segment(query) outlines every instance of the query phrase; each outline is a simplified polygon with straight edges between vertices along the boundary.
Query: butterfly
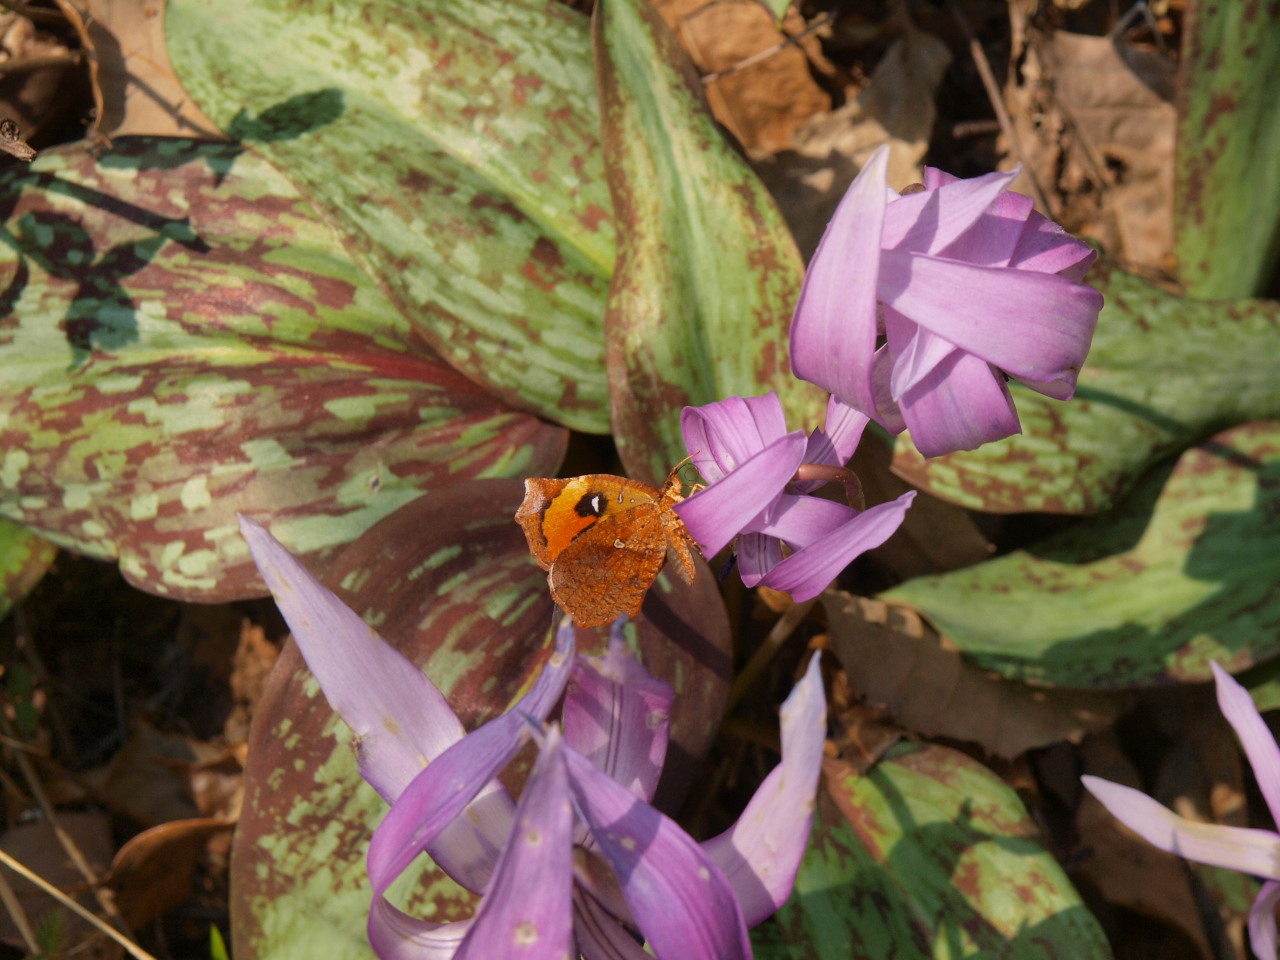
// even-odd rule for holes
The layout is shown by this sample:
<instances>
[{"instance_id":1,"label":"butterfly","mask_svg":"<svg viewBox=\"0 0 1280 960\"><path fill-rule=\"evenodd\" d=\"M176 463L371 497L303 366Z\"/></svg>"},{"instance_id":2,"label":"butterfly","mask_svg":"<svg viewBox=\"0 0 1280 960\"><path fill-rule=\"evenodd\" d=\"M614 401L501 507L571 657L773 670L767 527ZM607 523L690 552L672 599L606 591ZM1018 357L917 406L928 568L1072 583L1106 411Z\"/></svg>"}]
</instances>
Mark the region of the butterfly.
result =
<instances>
[{"instance_id":1,"label":"butterfly","mask_svg":"<svg viewBox=\"0 0 1280 960\"><path fill-rule=\"evenodd\" d=\"M525 482L525 497L515 517L525 534L532 556L548 574L552 599L582 627L610 624L621 615L638 616L644 597L669 556L679 576L687 583L694 581L696 544L672 507L683 498L681 484L674 469L660 491L642 482L606 474L592 474L566 479L528 478Z\"/></svg>"}]
</instances>

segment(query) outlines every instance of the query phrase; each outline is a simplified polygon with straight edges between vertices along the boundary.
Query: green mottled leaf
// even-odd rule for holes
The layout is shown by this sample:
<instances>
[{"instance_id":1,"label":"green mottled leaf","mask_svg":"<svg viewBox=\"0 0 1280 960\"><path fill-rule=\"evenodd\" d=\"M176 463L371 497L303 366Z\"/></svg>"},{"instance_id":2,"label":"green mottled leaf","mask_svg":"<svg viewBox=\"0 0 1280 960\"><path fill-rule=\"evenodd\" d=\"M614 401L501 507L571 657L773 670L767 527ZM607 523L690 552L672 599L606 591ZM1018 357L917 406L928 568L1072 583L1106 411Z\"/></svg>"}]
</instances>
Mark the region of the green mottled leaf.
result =
<instances>
[{"instance_id":1,"label":"green mottled leaf","mask_svg":"<svg viewBox=\"0 0 1280 960\"><path fill-rule=\"evenodd\" d=\"M1273 588L1280 576L1280 423L1262 422L1227 430L1149 474L1120 506L1026 549L945 575L916 578L882 595L884 599L912 604L932 620L944 636L982 667L1008 676L1069 687L1120 688L1177 681L1209 680L1211 658L1230 670L1240 670L1280 653L1280 597Z\"/></svg>"},{"instance_id":2,"label":"green mottled leaf","mask_svg":"<svg viewBox=\"0 0 1280 960\"><path fill-rule=\"evenodd\" d=\"M903 438L895 449L894 471L930 492L967 507L998 513L1022 512L1093 513L1107 508L1128 490L1150 464L1218 430L1241 423L1280 416L1280 385L1272 359L1280 328L1280 302L1257 300L1205 303L1177 297L1120 270L1096 266L1088 279L1107 296L1090 355L1081 373L1075 400L1053 401L1011 383L1024 431L1020 436L927 461Z\"/></svg>"},{"instance_id":3,"label":"green mottled leaf","mask_svg":"<svg viewBox=\"0 0 1280 960\"><path fill-rule=\"evenodd\" d=\"M4 519L0 519L0 620L6 616L14 603L21 601L36 585L52 563L58 551L54 545L22 527Z\"/></svg>"},{"instance_id":4,"label":"green mottled leaf","mask_svg":"<svg viewBox=\"0 0 1280 960\"><path fill-rule=\"evenodd\" d=\"M508 403L585 431L608 432L602 329L605 298L615 253L608 192L602 173L587 21L555 0L387 0L373 4L348 0L322 4L290 0L178 0L166 12L166 32L176 73L206 115L275 163L339 232L351 253L422 335L451 365Z\"/></svg>"},{"instance_id":5,"label":"green mottled leaf","mask_svg":"<svg viewBox=\"0 0 1280 960\"><path fill-rule=\"evenodd\" d=\"M524 491L517 480L490 480L455 486L410 504L367 532L334 561L325 580L350 604L433 679L469 730L507 708L538 672L550 650L551 603L545 574L532 560L513 515ZM278 662L253 722L243 817L237 830L232 870L235 957L240 960L314 960L317 956L373 957L363 935L370 899L364 860L370 834L388 807L357 775L348 728L335 718L292 644ZM728 621L713 578L704 567L691 587L665 573L649 596L631 637L648 669L672 683L678 693L672 712L672 745L658 796L673 804L684 794L718 726L732 670ZM405 909L438 921L470 917L474 900L428 864L421 885L402 880ZM599 653L607 639L607 629L578 632L579 650Z\"/></svg>"},{"instance_id":6,"label":"green mottled leaf","mask_svg":"<svg viewBox=\"0 0 1280 960\"><path fill-rule=\"evenodd\" d=\"M959 752L935 745L900 744L863 777L839 760L827 760L815 829L791 898L777 916L778 929L758 939L757 958L806 960L978 958L1103 960L1112 956L1103 934L1055 860L1040 844L1037 830L1014 792L984 767Z\"/></svg>"},{"instance_id":7,"label":"green mottled leaf","mask_svg":"<svg viewBox=\"0 0 1280 960\"><path fill-rule=\"evenodd\" d=\"M753 395L777 389L792 426L819 426L826 399L817 389L790 376L787 330L803 275L802 262L790 234L770 196L744 161L729 147L713 121L690 62L648 0L604 0L596 6L594 33L606 166L619 228L619 258L609 296L606 336L614 431L622 459L631 475L655 482L686 455L679 429L679 412L685 404L704 404L732 395Z\"/></svg>"},{"instance_id":8,"label":"green mottled leaf","mask_svg":"<svg viewBox=\"0 0 1280 960\"><path fill-rule=\"evenodd\" d=\"M315 564L383 517L432 488L477 477L551 472L564 454L565 431L509 409L443 363L376 287L357 269L315 211L271 165L231 144L124 140L97 162L79 146L45 151L31 167L10 167L0 181L0 284L5 302L0 338L0 514L35 529L55 543L99 558L117 558L128 580L153 592L200 600L226 599L265 592L235 525L235 512L272 516L279 539Z\"/></svg>"},{"instance_id":9,"label":"green mottled leaf","mask_svg":"<svg viewBox=\"0 0 1280 960\"><path fill-rule=\"evenodd\" d=\"M1190 5L1179 76L1177 148L1175 159L1175 247L1181 280L1191 295L1207 299L1264 295L1280 262L1280 85L1280 6L1274 3L1201 0Z\"/></svg>"}]
</instances>

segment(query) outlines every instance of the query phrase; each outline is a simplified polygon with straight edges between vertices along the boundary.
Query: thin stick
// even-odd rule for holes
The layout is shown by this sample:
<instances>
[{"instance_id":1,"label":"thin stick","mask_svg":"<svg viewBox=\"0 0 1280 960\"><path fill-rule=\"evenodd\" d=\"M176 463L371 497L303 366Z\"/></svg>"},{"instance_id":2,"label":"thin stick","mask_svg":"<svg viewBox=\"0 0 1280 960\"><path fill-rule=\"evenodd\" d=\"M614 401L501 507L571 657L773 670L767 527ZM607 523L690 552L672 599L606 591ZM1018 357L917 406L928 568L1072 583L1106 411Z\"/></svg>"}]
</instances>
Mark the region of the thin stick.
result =
<instances>
[{"instance_id":1,"label":"thin stick","mask_svg":"<svg viewBox=\"0 0 1280 960\"><path fill-rule=\"evenodd\" d=\"M158 960L155 957L84 908L78 903L0 849L0 862L37 886L43 891L80 916L100 931L118 943L137 960Z\"/></svg>"},{"instance_id":2,"label":"thin stick","mask_svg":"<svg viewBox=\"0 0 1280 960\"><path fill-rule=\"evenodd\" d=\"M0 76L31 72L48 66L67 65L76 65L82 62L82 55L78 50L66 53L37 56L0 62Z\"/></svg>"},{"instance_id":3,"label":"thin stick","mask_svg":"<svg viewBox=\"0 0 1280 960\"><path fill-rule=\"evenodd\" d=\"M761 645L732 684L726 708L726 713L732 710L752 686L758 677L817 602L817 597L809 600L793 604L783 613Z\"/></svg>"},{"instance_id":4,"label":"thin stick","mask_svg":"<svg viewBox=\"0 0 1280 960\"><path fill-rule=\"evenodd\" d=\"M31 956L39 956L42 952L38 943L26 912L6 876L0 871L0 899L17 927Z\"/></svg>"},{"instance_id":5,"label":"thin stick","mask_svg":"<svg viewBox=\"0 0 1280 960\"><path fill-rule=\"evenodd\" d=\"M90 885L94 895L105 914L123 928L123 919L115 905L100 885L100 881L73 839L62 827L55 811L46 794L29 757L21 751L15 751L14 756L31 792L52 828L59 843L82 875ZM4 711L0 709L0 732L9 737L17 739L16 732Z\"/></svg>"},{"instance_id":6,"label":"thin stick","mask_svg":"<svg viewBox=\"0 0 1280 960\"><path fill-rule=\"evenodd\" d=\"M105 135L101 134L99 126L102 122L105 108L99 73L99 63L94 45L83 16L70 0L54 0L56 6L76 32L80 40L82 51L88 65L90 85L95 110L93 119L84 137L92 144L107 140Z\"/></svg>"},{"instance_id":7,"label":"thin stick","mask_svg":"<svg viewBox=\"0 0 1280 960\"><path fill-rule=\"evenodd\" d=\"M1019 138L1004 103L1002 94L981 45L974 34L967 19L954 0L948 0L949 10L967 39L970 52L998 121L1001 127L1030 182L1036 201L1045 213L1051 216L1054 212L1034 172L1028 163Z\"/></svg>"},{"instance_id":8,"label":"thin stick","mask_svg":"<svg viewBox=\"0 0 1280 960\"><path fill-rule=\"evenodd\" d=\"M746 69L779 53L786 48L815 33L830 23L835 19L835 12L828 12L821 15L799 33L787 35L786 39L771 47L758 52L731 66L722 70L701 76L701 83L708 85L742 70Z\"/></svg>"}]
</instances>

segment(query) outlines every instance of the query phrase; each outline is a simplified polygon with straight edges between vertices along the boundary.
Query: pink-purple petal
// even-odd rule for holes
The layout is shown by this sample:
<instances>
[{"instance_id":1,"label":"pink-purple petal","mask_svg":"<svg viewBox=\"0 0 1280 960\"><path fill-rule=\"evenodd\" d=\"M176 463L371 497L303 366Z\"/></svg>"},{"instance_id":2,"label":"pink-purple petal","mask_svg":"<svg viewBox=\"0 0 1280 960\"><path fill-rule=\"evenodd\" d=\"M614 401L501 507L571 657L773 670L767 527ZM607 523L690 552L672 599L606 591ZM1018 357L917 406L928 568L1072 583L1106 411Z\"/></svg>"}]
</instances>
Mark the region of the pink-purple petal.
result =
<instances>
[{"instance_id":1,"label":"pink-purple petal","mask_svg":"<svg viewBox=\"0 0 1280 960\"><path fill-rule=\"evenodd\" d=\"M877 330L877 282L880 271L880 243L886 203L887 148L882 148L866 163L846 193L830 223L807 271L791 326L790 345L793 370L798 377L820 385L846 403L869 413L875 409L871 377Z\"/></svg>"},{"instance_id":2,"label":"pink-purple petal","mask_svg":"<svg viewBox=\"0 0 1280 960\"><path fill-rule=\"evenodd\" d=\"M1059 380L1073 383L1087 354L1102 303L1101 295L1094 289L1052 274L992 268L895 251L885 251L881 264L880 293L886 304L969 353L973 353L1012 375L1042 381Z\"/></svg>"},{"instance_id":3,"label":"pink-purple petal","mask_svg":"<svg viewBox=\"0 0 1280 960\"><path fill-rule=\"evenodd\" d=\"M886 308L886 332L888 345L895 358L890 383L890 391L901 406L901 398L919 383L929 377L941 363L960 352L954 344L909 320L890 308Z\"/></svg>"},{"instance_id":4,"label":"pink-purple petal","mask_svg":"<svg viewBox=\"0 0 1280 960\"><path fill-rule=\"evenodd\" d=\"M1033 210L1025 226L1018 245L1010 259L1010 266L1020 269L1061 275L1073 281L1081 281L1098 255L1089 245L1073 237L1057 224Z\"/></svg>"},{"instance_id":5,"label":"pink-purple petal","mask_svg":"<svg viewBox=\"0 0 1280 960\"><path fill-rule=\"evenodd\" d=\"M776 538L754 533L745 533L739 536L736 550L739 574L745 586L749 588L757 586L774 566L784 559L781 542Z\"/></svg>"},{"instance_id":6,"label":"pink-purple petal","mask_svg":"<svg viewBox=\"0 0 1280 960\"><path fill-rule=\"evenodd\" d=\"M940 188L906 195L890 204L886 210L881 243L884 248L907 250L934 255L949 248L970 231L988 209L1009 186L1017 175L1016 171L995 172L971 179L958 180ZM1021 228L1019 223L1015 228L1014 241Z\"/></svg>"},{"instance_id":7,"label":"pink-purple petal","mask_svg":"<svg viewBox=\"0 0 1280 960\"><path fill-rule=\"evenodd\" d=\"M393 801L428 762L461 738L465 732L441 693L415 665L396 650L322 584L255 520L240 516L240 528L257 565L290 628L303 657L332 707L355 733L361 775L389 802Z\"/></svg>"},{"instance_id":8,"label":"pink-purple petal","mask_svg":"<svg viewBox=\"0 0 1280 960\"><path fill-rule=\"evenodd\" d=\"M1024 231L1027 217L1033 212L1034 202L1028 197L1019 193L1004 192L994 200L989 209L966 232L938 254L949 259L955 259L986 266L1007 267L1017 249Z\"/></svg>"},{"instance_id":9,"label":"pink-purple petal","mask_svg":"<svg viewBox=\"0 0 1280 960\"><path fill-rule=\"evenodd\" d=\"M694 495L675 505L674 509L681 518L692 537L698 542L706 556L711 557L722 549L778 496L803 461L808 439L801 430L782 437L741 464L731 473Z\"/></svg>"},{"instance_id":10,"label":"pink-purple petal","mask_svg":"<svg viewBox=\"0 0 1280 960\"><path fill-rule=\"evenodd\" d=\"M1259 713L1248 691L1215 662L1211 661L1211 667L1215 677L1217 698L1220 710L1234 729L1251 766L1257 783L1271 813L1273 821L1280 825L1280 748Z\"/></svg>"},{"instance_id":11,"label":"pink-purple petal","mask_svg":"<svg viewBox=\"0 0 1280 960\"><path fill-rule=\"evenodd\" d=\"M382 898L378 898L371 909L367 926L367 934L374 951L381 960L452 960L470 925L471 920L440 924L416 919L404 913Z\"/></svg>"},{"instance_id":12,"label":"pink-purple petal","mask_svg":"<svg viewBox=\"0 0 1280 960\"><path fill-rule=\"evenodd\" d=\"M934 457L958 450L969 450L1020 432L1020 421L1004 378L986 362L970 354L956 352L899 400L902 411L913 442L924 457Z\"/></svg>"},{"instance_id":13,"label":"pink-purple petal","mask_svg":"<svg viewBox=\"0 0 1280 960\"><path fill-rule=\"evenodd\" d=\"M739 820L728 831L702 844L704 849L723 871L736 894L749 928L773 914L790 896L798 868L809 838L826 732L826 706L818 655L814 655L803 677L781 707L782 759L757 790Z\"/></svg>"},{"instance_id":14,"label":"pink-purple petal","mask_svg":"<svg viewBox=\"0 0 1280 960\"><path fill-rule=\"evenodd\" d=\"M585 960L653 960L653 958L622 924L600 903L579 888L575 892L575 932L579 949Z\"/></svg>"},{"instance_id":15,"label":"pink-purple petal","mask_svg":"<svg viewBox=\"0 0 1280 960\"><path fill-rule=\"evenodd\" d=\"M870 508L802 550L787 557L771 569L761 582L770 587L788 592L797 601L807 600L818 595L846 567L859 555L884 543L899 527L916 492L909 491L896 499Z\"/></svg>"},{"instance_id":16,"label":"pink-purple petal","mask_svg":"<svg viewBox=\"0 0 1280 960\"><path fill-rule=\"evenodd\" d=\"M1180 817L1140 791L1086 774L1082 780L1087 789L1119 820L1154 846L1187 859L1280 881L1280 835L1269 831L1200 823Z\"/></svg>"},{"instance_id":17,"label":"pink-purple petal","mask_svg":"<svg viewBox=\"0 0 1280 960\"><path fill-rule=\"evenodd\" d=\"M538 760L522 792L509 837L502 850L494 874L455 960L564 960L571 955L573 944L573 916L572 809L558 731L549 730Z\"/></svg>"},{"instance_id":18,"label":"pink-purple petal","mask_svg":"<svg viewBox=\"0 0 1280 960\"><path fill-rule=\"evenodd\" d=\"M564 692L573 658L574 633L568 617L556 632L556 648L534 685L511 710L478 728L429 763L402 793L375 832L367 854L368 871L375 897L380 897L421 851L426 850L443 870L462 885L477 892L485 887L509 830L514 804L494 778L513 758L527 738L529 718L542 721Z\"/></svg>"},{"instance_id":19,"label":"pink-purple petal","mask_svg":"<svg viewBox=\"0 0 1280 960\"><path fill-rule=\"evenodd\" d=\"M651 800L663 768L668 741L670 711L675 692L669 684L649 674L627 647L619 631L611 631L610 645L604 657L589 663L587 658L579 658L573 668L564 701L562 717L565 741L642 800Z\"/></svg>"},{"instance_id":20,"label":"pink-purple petal","mask_svg":"<svg viewBox=\"0 0 1280 960\"><path fill-rule=\"evenodd\" d=\"M1264 883L1249 912L1248 923L1252 951L1258 960L1276 960L1278 951L1276 913L1277 906L1280 902L1280 882L1269 880Z\"/></svg>"},{"instance_id":21,"label":"pink-purple petal","mask_svg":"<svg viewBox=\"0 0 1280 960\"><path fill-rule=\"evenodd\" d=\"M683 829L597 769L585 758L566 746L564 753L578 810L588 824L597 847L612 866L636 924L658 960L747 960L752 954L740 906L724 874Z\"/></svg>"},{"instance_id":22,"label":"pink-purple petal","mask_svg":"<svg viewBox=\"0 0 1280 960\"><path fill-rule=\"evenodd\" d=\"M858 516L858 511L846 505L813 496L782 494L771 509L767 521L753 526L750 532L763 534L782 540L791 550L801 550Z\"/></svg>"},{"instance_id":23,"label":"pink-purple petal","mask_svg":"<svg viewBox=\"0 0 1280 960\"><path fill-rule=\"evenodd\" d=\"M787 433L783 408L775 392L760 396L744 398L735 396L698 407L685 407L681 414L681 428L686 447L695 465L708 483L718 480L765 447Z\"/></svg>"}]
</instances>

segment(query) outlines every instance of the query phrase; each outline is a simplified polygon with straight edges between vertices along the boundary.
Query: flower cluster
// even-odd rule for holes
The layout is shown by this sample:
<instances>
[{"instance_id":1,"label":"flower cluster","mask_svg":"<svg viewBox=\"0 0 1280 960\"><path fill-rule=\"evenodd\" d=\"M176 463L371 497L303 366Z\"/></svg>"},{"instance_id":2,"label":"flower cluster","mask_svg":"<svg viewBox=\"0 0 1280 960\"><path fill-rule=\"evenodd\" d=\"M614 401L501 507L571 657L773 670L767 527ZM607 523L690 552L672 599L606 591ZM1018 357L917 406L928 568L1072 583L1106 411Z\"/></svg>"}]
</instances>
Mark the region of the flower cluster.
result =
<instances>
[{"instance_id":1,"label":"flower cluster","mask_svg":"<svg viewBox=\"0 0 1280 960\"><path fill-rule=\"evenodd\" d=\"M842 467L851 457L869 418L833 399L829 404L826 426L807 437L803 431L787 432L779 397L772 393L751 399L738 397L683 411L682 422L685 444L709 486L674 507L692 535L710 557L737 536L738 563L743 582L750 587L762 584L789 592L797 601L816 597L856 556L883 543L899 527L916 492L911 491L890 502L864 510L809 495L823 481L800 479L802 466Z\"/></svg>"},{"instance_id":2,"label":"flower cluster","mask_svg":"<svg viewBox=\"0 0 1280 960\"><path fill-rule=\"evenodd\" d=\"M1006 384L1006 374L1048 397L1069 400L1089 348L1103 300L1098 291L1080 282L1096 256L1091 249L1033 210L1030 198L1007 191L1017 170L961 180L927 167L922 191L900 195L886 185L887 146L868 161L843 198L810 265L791 326L791 353L794 372L896 433L909 428L914 444L927 458L976 446L1020 432L1019 420Z\"/></svg>"},{"instance_id":3,"label":"flower cluster","mask_svg":"<svg viewBox=\"0 0 1280 960\"><path fill-rule=\"evenodd\" d=\"M810 828L826 726L825 701L816 657L781 709L782 761L763 782L734 828L700 845L650 803L665 759L672 689L644 672L616 631L607 655L598 661L573 657L573 630L567 618L557 632L554 652L535 684L509 712L467 734L430 680L325 588L255 521L241 518L241 530L304 658L331 704L356 735L360 773L392 806L371 840L367 865L375 896L368 923L369 939L382 960L515 957L550 960L659 957L722 960L751 957L746 929L773 913L789 895ZM484 896L472 920L436 924L406 915L384 897L391 884L424 849L459 884ZM531 738L541 750L517 804L495 777ZM563 695L562 730L546 720Z\"/></svg>"}]
</instances>

